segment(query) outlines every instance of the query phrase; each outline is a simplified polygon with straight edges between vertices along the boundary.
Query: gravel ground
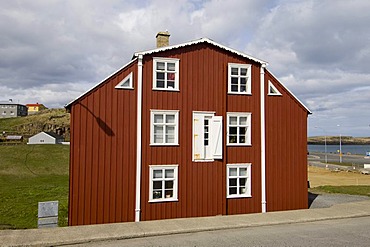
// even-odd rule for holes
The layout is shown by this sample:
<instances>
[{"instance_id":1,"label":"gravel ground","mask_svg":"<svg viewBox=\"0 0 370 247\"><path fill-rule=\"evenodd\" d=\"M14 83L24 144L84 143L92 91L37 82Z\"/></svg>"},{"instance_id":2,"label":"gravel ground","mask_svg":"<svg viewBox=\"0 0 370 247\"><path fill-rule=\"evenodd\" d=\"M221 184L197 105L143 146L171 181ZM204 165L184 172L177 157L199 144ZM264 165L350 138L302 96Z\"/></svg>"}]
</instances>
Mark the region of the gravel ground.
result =
<instances>
[{"instance_id":1,"label":"gravel ground","mask_svg":"<svg viewBox=\"0 0 370 247\"><path fill-rule=\"evenodd\" d=\"M346 203L355 202L366 200L370 200L370 197L364 196L349 195L341 194L317 194L309 193L309 208L327 208L332 206L336 204Z\"/></svg>"}]
</instances>

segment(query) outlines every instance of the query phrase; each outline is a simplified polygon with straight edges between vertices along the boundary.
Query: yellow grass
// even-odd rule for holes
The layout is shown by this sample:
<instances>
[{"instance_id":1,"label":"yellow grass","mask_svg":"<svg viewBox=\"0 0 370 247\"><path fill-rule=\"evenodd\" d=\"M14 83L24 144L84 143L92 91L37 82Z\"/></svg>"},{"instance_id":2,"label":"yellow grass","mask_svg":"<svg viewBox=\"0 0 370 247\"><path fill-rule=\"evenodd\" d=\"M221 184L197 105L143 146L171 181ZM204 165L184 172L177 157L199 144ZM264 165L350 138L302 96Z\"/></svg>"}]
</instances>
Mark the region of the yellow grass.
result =
<instances>
[{"instance_id":1,"label":"yellow grass","mask_svg":"<svg viewBox=\"0 0 370 247\"><path fill-rule=\"evenodd\" d=\"M324 168L321 168L312 166L308 166L308 179L310 182L310 187L312 188L320 186L329 185L336 186L359 185L370 185L370 175L365 175L355 172L349 172L341 171L337 172L328 170Z\"/></svg>"}]
</instances>

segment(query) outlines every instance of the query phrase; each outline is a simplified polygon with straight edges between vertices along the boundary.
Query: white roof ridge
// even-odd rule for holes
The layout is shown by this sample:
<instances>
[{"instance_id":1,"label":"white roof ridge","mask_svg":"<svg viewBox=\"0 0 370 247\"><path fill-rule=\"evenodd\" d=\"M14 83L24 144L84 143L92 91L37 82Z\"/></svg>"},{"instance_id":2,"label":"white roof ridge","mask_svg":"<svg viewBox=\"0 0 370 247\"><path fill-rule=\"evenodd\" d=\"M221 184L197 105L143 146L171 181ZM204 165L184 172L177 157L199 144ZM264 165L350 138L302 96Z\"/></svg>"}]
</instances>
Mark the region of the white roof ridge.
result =
<instances>
[{"instance_id":1,"label":"white roof ridge","mask_svg":"<svg viewBox=\"0 0 370 247\"><path fill-rule=\"evenodd\" d=\"M136 57L140 55L145 55L160 52L169 50L183 47L201 43L208 43L218 47L236 54L241 56L252 60L261 64L265 64L265 65L269 64L267 62L250 55L247 54L233 49L218 43L208 38L204 37L203 38L175 45L167 46L138 52L134 53L134 57Z\"/></svg>"}]
</instances>

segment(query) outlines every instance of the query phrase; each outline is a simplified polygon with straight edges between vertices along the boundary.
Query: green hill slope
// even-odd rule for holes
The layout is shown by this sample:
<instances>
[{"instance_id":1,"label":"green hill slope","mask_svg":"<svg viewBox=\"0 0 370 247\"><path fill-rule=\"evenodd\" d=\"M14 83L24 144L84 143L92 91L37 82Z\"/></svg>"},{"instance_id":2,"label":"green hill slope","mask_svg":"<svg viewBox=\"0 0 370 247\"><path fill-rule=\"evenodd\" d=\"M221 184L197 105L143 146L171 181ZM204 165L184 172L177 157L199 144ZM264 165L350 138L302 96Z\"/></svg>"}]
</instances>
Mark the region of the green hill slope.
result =
<instances>
[{"instance_id":1,"label":"green hill slope","mask_svg":"<svg viewBox=\"0 0 370 247\"><path fill-rule=\"evenodd\" d=\"M58 134L64 136L69 141L70 115L65 109L48 109L35 114L24 117L10 118L4 118L0 119L0 133L12 134L21 135L27 138L38 133L42 131L50 131Z\"/></svg>"}]
</instances>

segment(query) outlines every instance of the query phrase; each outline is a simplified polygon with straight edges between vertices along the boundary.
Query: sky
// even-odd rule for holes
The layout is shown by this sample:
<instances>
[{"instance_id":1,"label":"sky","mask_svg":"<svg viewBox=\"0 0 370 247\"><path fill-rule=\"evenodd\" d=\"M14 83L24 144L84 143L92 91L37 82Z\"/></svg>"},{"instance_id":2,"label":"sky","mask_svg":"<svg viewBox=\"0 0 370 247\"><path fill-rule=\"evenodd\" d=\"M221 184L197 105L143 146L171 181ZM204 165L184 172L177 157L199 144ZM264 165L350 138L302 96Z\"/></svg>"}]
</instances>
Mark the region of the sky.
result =
<instances>
[{"instance_id":1,"label":"sky","mask_svg":"<svg viewBox=\"0 0 370 247\"><path fill-rule=\"evenodd\" d=\"M167 30L171 33L170 44L177 44L205 37L212 39L216 42L268 62L268 69L314 113L308 117L308 136L321 135L370 136L370 1L358 0L175 0L0 0L0 101L11 99L15 102L23 104L40 102L50 108L60 108L92 87L131 60L134 52L155 48L155 36L157 32Z\"/></svg>"}]
</instances>

